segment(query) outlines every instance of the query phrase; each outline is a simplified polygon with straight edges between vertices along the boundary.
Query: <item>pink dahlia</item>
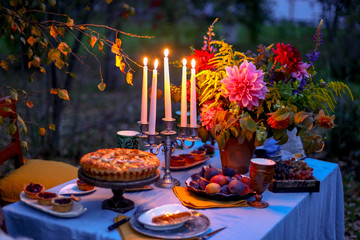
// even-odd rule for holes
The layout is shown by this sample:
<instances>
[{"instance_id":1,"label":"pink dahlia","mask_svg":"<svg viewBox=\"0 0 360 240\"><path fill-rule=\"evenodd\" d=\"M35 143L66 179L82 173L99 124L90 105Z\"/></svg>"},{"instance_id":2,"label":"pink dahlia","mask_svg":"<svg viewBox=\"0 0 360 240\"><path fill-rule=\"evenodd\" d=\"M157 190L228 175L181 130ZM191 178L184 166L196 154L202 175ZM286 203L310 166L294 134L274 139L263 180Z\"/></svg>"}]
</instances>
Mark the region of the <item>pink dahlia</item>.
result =
<instances>
[{"instance_id":1,"label":"pink dahlia","mask_svg":"<svg viewBox=\"0 0 360 240\"><path fill-rule=\"evenodd\" d=\"M309 75L307 71L306 72L307 68L311 65L310 64L302 62L299 62L298 67L298 71L294 72L292 72L292 77L295 78L300 81L304 78L303 77L309 78Z\"/></svg>"},{"instance_id":2,"label":"pink dahlia","mask_svg":"<svg viewBox=\"0 0 360 240\"><path fill-rule=\"evenodd\" d=\"M264 74L261 69L257 70L254 64L245 60L239 67L236 66L232 67L226 67L226 71L227 75L221 82L225 85L226 90L222 89L225 97L229 97L229 100L233 102L237 102L238 105L243 108L247 107L250 111L251 108L259 105L259 100L264 99L268 90L266 86L266 82L263 81Z\"/></svg>"},{"instance_id":3,"label":"pink dahlia","mask_svg":"<svg viewBox=\"0 0 360 240\"><path fill-rule=\"evenodd\" d=\"M213 120L216 113L216 112L225 110L220 106L217 106L209 108L208 108L210 104L211 104L215 101L208 101L201 106L200 111L202 126L203 126L209 131L213 128L214 124L214 120Z\"/></svg>"}]
</instances>

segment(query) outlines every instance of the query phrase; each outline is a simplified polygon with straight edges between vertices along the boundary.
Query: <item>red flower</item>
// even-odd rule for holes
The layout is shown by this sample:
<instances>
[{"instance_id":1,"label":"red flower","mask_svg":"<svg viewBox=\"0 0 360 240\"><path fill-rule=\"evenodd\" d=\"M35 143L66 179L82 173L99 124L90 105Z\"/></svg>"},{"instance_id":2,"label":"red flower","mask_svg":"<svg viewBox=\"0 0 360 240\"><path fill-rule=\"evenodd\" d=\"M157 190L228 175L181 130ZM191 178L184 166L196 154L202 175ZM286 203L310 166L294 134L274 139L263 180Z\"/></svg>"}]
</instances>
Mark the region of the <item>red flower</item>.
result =
<instances>
[{"instance_id":1,"label":"red flower","mask_svg":"<svg viewBox=\"0 0 360 240\"><path fill-rule=\"evenodd\" d=\"M188 57L188 62L192 63L191 62L191 60L194 59L196 60L196 72L198 73L199 71L206 70L213 70L215 69L215 65L214 64L210 64L209 61L214 57L214 53L211 53L211 55L208 51L204 50L195 50L195 54Z\"/></svg>"},{"instance_id":2,"label":"red flower","mask_svg":"<svg viewBox=\"0 0 360 240\"><path fill-rule=\"evenodd\" d=\"M273 113L269 113L268 115L270 116L267 120L268 125L272 128L275 129L282 130L280 129L285 129L289 126L290 120L290 116L284 120L280 121L275 121L273 117Z\"/></svg>"},{"instance_id":3,"label":"red flower","mask_svg":"<svg viewBox=\"0 0 360 240\"><path fill-rule=\"evenodd\" d=\"M290 73L299 71L299 63L303 60L300 58L300 54L299 51L294 47L293 47L289 44L284 45L284 43L277 43L276 47L278 48L276 49L272 49L275 54L276 54L275 59L275 61L280 62L283 67L285 67L287 73Z\"/></svg>"}]
</instances>

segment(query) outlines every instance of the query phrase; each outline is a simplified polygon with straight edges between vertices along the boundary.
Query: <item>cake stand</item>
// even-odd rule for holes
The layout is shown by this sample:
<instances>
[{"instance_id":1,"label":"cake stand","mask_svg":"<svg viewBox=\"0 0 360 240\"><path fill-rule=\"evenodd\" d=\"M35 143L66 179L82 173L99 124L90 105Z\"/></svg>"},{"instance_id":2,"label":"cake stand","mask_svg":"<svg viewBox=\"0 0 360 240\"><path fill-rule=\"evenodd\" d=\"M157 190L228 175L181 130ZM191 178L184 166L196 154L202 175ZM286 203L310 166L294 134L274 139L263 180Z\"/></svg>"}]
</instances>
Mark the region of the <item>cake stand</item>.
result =
<instances>
[{"instance_id":1,"label":"cake stand","mask_svg":"<svg viewBox=\"0 0 360 240\"><path fill-rule=\"evenodd\" d=\"M134 208L134 203L132 200L124 198L123 195L125 189L136 188L142 187L158 181L160 177L160 171L158 170L156 174L149 178L141 180L128 182L124 182L104 181L91 178L84 174L82 168L78 169L78 178L83 181L91 185L97 186L103 188L109 188L112 190L114 197L107 199L102 202L102 209L106 209L121 213L124 213Z\"/></svg>"}]
</instances>

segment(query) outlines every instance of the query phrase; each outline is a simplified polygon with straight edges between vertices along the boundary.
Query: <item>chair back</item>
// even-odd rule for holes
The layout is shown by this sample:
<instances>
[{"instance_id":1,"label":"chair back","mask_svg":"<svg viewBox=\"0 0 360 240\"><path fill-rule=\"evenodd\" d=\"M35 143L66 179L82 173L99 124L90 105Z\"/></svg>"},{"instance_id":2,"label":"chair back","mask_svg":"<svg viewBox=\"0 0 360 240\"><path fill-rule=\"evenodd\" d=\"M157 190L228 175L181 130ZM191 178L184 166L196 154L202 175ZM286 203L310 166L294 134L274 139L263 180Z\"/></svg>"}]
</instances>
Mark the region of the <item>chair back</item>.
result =
<instances>
[{"instance_id":1,"label":"chair back","mask_svg":"<svg viewBox=\"0 0 360 240\"><path fill-rule=\"evenodd\" d=\"M23 165L24 164L23 157L18 129L17 124L17 115L15 101L8 96L0 98L0 115L3 119L10 118L10 121L14 123L16 127L16 131L15 132L11 137L11 143L2 149L0 151L0 165L4 163L6 161L10 159L14 159L15 168L17 168Z\"/></svg>"}]
</instances>

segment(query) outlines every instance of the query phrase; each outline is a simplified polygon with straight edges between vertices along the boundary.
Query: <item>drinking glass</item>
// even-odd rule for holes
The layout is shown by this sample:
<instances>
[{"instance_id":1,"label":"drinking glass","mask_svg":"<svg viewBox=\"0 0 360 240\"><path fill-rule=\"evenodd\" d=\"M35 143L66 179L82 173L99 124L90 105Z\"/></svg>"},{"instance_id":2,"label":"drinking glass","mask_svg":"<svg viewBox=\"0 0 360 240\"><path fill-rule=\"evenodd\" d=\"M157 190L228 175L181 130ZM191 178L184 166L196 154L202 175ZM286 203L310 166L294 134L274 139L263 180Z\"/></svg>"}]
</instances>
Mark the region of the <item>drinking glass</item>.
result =
<instances>
[{"instance_id":1,"label":"drinking glass","mask_svg":"<svg viewBox=\"0 0 360 240\"><path fill-rule=\"evenodd\" d=\"M252 180L254 184L253 188L256 192L255 199L257 200L250 202L248 202L250 206L257 208L266 208L270 205L266 202L262 200L262 194L269 186L273 178L275 170L274 169L276 163L272 160L271 160L264 158L254 158L249 162L251 162L249 175Z\"/></svg>"}]
</instances>

